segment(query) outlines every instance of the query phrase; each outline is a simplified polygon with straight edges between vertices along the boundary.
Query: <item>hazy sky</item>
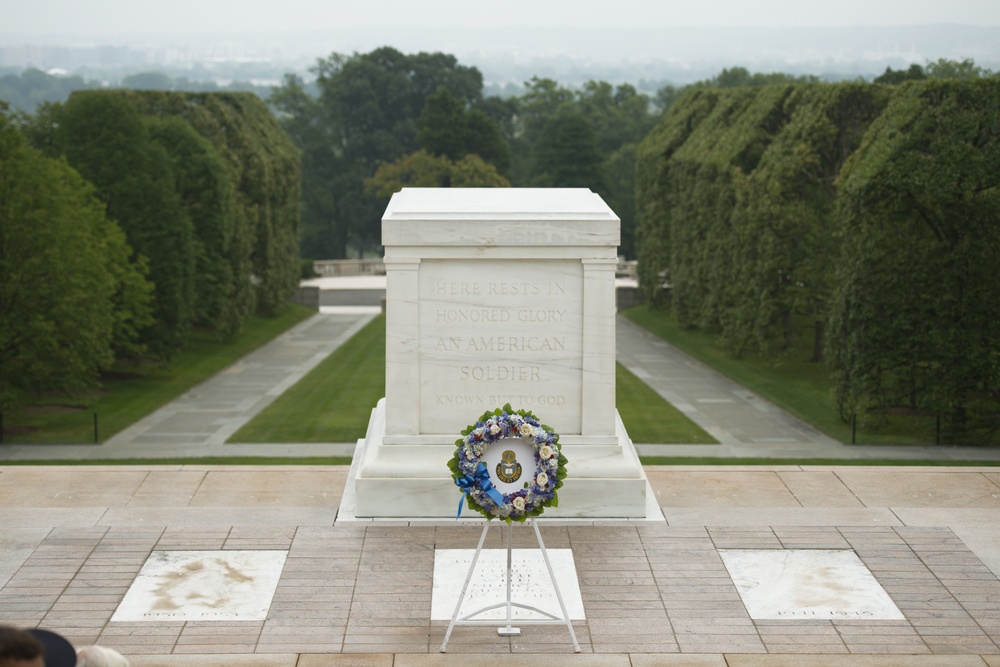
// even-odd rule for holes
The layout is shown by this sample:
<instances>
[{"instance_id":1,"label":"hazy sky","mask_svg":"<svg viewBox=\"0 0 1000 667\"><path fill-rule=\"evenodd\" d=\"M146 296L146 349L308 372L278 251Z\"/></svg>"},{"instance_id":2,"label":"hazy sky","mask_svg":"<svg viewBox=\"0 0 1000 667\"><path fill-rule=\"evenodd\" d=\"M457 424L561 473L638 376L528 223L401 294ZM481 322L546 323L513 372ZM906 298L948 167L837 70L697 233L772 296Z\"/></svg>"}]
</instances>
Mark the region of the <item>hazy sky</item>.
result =
<instances>
[{"instance_id":1,"label":"hazy sky","mask_svg":"<svg viewBox=\"0 0 1000 667\"><path fill-rule=\"evenodd\" d=\"M0 34L13 35L61 34L81 36L221 32L232 33L304 31L382 25L409 26L605 26L630 27L711 26L821 26L945 24L1000 26L1000 0L727 0L507 0L498 3L479 0L249 0L63 0L0 0Z\"/></svg>"}]
</instances>

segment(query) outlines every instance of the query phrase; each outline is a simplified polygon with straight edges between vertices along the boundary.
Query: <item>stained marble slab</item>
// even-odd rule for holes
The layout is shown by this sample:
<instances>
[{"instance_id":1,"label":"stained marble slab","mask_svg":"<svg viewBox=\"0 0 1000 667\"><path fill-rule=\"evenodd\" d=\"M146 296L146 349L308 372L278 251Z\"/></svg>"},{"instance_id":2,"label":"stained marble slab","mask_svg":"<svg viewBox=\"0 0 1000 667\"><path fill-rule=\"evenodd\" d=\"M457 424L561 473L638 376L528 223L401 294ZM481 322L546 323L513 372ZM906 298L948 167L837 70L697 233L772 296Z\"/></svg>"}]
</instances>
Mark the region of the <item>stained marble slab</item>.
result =
<instances>
[{"instance_id":1,"label":"stained marble slab","mask_svg":"<svg viewBox=\"0 0 1000 667\"><path fill-rule=\"evenodd\" d=\"M112 621L220 621L265 620L287 556L287 551L271 550L226 550L222 551L153 551L112 617Z\"/></svg>"},{"instance_id":2,"label":"stained marble slab","mask_svg":"<svg viewBox=\"0 0 1000 667\"><path fill-rule=\"evenodd\" d=\"M540 549L512 549L512 583L511 600L540 609L562 618L560 607ZM431 616L431 620L451 620L476 550L470 549L437 549L435 553ZM460 612L460 618L486 606L506 602L507 549L483 549ZM571 549L546 549L569 617L574 620L586 618ZM545 620L544 615L514 607L511 618ZM506 619L506 607L476 615L475 619Z\"/></svg>"},{"instance_id":3,"label":"stained marble slab","mask_svg":"<svg viewBox=\"0 0 1000 667\"><path fill-rule=\"evenodd\" d=\"M853 551L812 549L790 550L719 550L720 555L751 618L758 620L849 619L882 620L903 620L904 616L872 574Z\"/></svg>"}]
</instances>

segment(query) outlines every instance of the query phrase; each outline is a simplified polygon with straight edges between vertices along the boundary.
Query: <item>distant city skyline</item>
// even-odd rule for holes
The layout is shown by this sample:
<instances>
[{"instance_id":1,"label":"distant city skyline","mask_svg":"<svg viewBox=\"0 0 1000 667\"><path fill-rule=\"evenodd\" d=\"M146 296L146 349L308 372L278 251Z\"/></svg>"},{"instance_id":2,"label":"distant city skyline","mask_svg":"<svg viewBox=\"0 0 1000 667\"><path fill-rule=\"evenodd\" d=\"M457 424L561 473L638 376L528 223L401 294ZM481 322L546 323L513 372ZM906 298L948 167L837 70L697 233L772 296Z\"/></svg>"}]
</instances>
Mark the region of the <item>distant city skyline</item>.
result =
<instances>
[{"instance_id":1,"label":"distant city skyline","mask_svg":"<svg viewBox=\"0 0 1000 667\"><path fill-rule=\"evenodd\" d=\"M470 28L541 26L556 28L591 27L795 27L893 26L945 24L1000 27L1000 2L993 0L844 0L835 3L795 0L704 0L699 3L634 0L509 0L503 4L456 0L368 0L364 3L329 0L288 0L278 3L262 0L221 1L217 0L178 0L155 4L130 0L34 0L30 2L7 2L0 30L0 39L52 36L99 39L210 33L238 34L333 30L353 27Z\"/></svg>"},{"instance_id":2,"label":"distant city skyline","mask_svg":"<svg viewBox=\"0 0 1000 667\"><path fill-rule=\"evenodd\" d=\"M516 88L535 75L575 85L595 79L657 87L666 82L682 84L709 78L725 67L744 66L752 71L808 74L834 81L876 76L888 67L901 68L943 59L970 59L994 72L1000 70L1000 0L844 0L836 3L795 0L705 0L696 4L665 0L509 0L502 4L463 0L369 0L363 3L328 0L241 1L181 0L153 5L132 0L35 0L5 7L0 27L0 69L36 68L55 73L79 73L111 82L138 71L161 71L224 82L237 78L261 85L279 84L282 74L293 71L309 79L309 68L332 53L363 53L387 45L406 53L438 51L455 55L463 64L479 67L488 84Z\"/></svg>"}]
</instances>

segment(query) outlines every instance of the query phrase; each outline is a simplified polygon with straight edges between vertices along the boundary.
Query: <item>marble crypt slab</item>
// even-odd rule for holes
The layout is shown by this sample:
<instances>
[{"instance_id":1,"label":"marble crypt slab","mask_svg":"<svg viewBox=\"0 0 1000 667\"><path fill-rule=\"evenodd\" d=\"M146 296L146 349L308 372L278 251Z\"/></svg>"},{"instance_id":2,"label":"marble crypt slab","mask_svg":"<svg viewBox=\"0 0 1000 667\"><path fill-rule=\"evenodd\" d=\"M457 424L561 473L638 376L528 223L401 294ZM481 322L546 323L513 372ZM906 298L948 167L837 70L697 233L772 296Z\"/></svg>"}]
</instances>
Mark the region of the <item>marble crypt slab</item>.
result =
<instances>
[{"instance_id":1,"label":"marble crypt slab","mask_svg":"<svg viewBox=\"0 0 1000 667\"><path fill-rule=\"evenodd\" d=\"M266 619L287 555L287 551L271 550L225 550L221 551L156 551L152 552L112 617L111 621L238 621Z\"/></svg>"},{"instance_id":2,"label":"marble crypt slab","mask_svg":"<svg viewBox=\"0 0 1000 667\"><path fill-rule=\"evenodd\" d=\"M538 608L561 618L561 610L540 549L512 549L512 601ZM474 555L475 549L436 549L434 561L431 620L451 620ZM506 549L483 549L460 612L460 617L492 604L506 603ZM580 589L571 549L546 549L570 620L586 619ZM513 607L511 618L545 620L545 616L534 612ZM476 619L506 619L506 606L475 616Z\"/></svg>"},{"instance_id":3,"label":"marble crypt slab","mask_svg":"<svg viewBox=\"0 0 1000 667\"><path fill-rule=\"evenodd\" d=\"M814 620L819 619L904 620L904 616L872 574L852 550L813 549L775 550L719 550L720 555L751 618L755 620Z\"/></svg>"}]
</instances>

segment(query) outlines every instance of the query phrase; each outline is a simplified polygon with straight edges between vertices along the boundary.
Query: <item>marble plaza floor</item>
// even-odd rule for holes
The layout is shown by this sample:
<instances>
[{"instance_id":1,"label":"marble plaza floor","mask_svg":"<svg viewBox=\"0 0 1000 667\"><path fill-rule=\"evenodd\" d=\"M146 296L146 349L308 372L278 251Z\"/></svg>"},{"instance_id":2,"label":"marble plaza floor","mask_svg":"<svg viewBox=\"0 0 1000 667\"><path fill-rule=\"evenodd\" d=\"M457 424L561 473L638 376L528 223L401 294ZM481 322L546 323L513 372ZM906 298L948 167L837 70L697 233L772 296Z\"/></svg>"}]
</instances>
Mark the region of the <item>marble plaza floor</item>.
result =
<instances>
[{"instance_id":1,"label":"marble plaza floor","mask_svg":"<svg viewBox=\"0 0 1000 667\"><path fill-rule=\"evenodd\" d=\"M495 626L455 628L444 656L439 651L449 621L432 616L436 552L474 549L481 532L480 521L374 522L336 520L348 472L346 467L148 466L0 466L0 623L56 630L79 646L97 642L120 650L138 667L197 665L318 667L322 665L392 666L469 664L770 666L817 665L1000 666L1000 473L995 468L747 467L647 467L646 472L665 520L641 522L539 522L547 550L571 554L583 611L569 614L583 653L575 655L565 625L523 627L520 637L499 637ZM862 585L886 595L875 608L849 594L839 607L814 591L810 606L781 595L762 603L747 591L781 590L781 578L804 556L809 563L795 587L805 589L826 572L828 583L855 577L827 569L843 562L861 570ZM228 594L258 578L253 567L267 569L271 584L244 606L226 608ZM167 578L136 586L153 565L173 562L194 577L182 585ZM514 528L515 551L537 547L530 528ZM501 549L501 530L490 529L486 548ZM213 568L227 585L210 583Z\"/></svg>"},{"instance_id":2,"label":"marble plaza floor","mask_svg":"<svg viewBox=\"0 0 1000 667\"><path fill-rule=\"evenodd\" d=\"M457 627L443 656L439 651L449 621L442 618L442 561L475 548L483 524L474 520L401 523L350 521L338 512L348 475L347 467L92 465L101 459L204 456L350 456L355 443L252 445L226 442L229 436L367 322L378 308L334 308L298 326L101 445L0 446L0 622L60 631L79 646L97 642L121 650L135 667L268 667L481 665L764 667L1000 667L1000 468L852 467L848 466L646 467L646 473L664 520L644 522L539 522L546 548L560 557L570 555L579 604L569 612L582 652L575 655L565 626L526 626L519 637L499 637L495 627ZM719 445L641 445L643 455L849 459L884 459L887 448L836 443L619 317L617 355L622 363L719 440ZM1000 451L963 447L892 447L893 459L973 461L1000 458ZM537 546L530 530L518 526L514 553ZM3 465L41 460L89 463L63 466ZM486 548L500 548L500 530L492 529ZM571 567L559 559L560 575Z\"/></svg>"}]
</instances>

